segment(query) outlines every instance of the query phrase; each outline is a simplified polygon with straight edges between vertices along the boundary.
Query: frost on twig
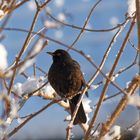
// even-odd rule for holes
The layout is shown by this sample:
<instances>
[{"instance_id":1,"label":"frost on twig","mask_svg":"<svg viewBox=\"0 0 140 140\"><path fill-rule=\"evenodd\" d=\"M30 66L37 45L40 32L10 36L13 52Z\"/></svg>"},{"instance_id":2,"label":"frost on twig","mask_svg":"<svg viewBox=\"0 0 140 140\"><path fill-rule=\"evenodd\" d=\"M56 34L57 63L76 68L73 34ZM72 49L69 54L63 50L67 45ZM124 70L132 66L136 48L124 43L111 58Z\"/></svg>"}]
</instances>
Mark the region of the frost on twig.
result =
<instances>
[{"instance_id":1,"label":"frost on twig","mask_svg":"<svg viewBox=\"0 0 140 140\"><path fill-rule=\"evenodd\" d=\"M32 76L32 77L28 77L28 79L23 83L16 83L13 87L13 92L20 96L28 98L28 94L33 93L32 95L37 96L41 96L49 99L53 99L55 96L55 92L53 88L51 87L49 83L45 85L44 86L45 82L48 79L42 76L38 77L39 78ZM41 89L38 89L43 85L44 85Z\"/></svg>"},{"instance_id":2,"label":"frost on twig","mask_svg":"<svg viewBox=\"0 0 140 140\"><path fill-rule=\"evenodd\" d=\"M111 126L112 126L115 121L119 116L121 113L125 108L128 103L128 101L129 97L133 95L136 91L137 89L140 85L140 76L136 76L132 79L131 83L130 83L128 88L126 89L127 93L127 94L123 96L123 97L120 101L116 108L109 119L102 125L102 128L100 133L99 140L103 138L104 138L104 137L109 130Z\"/></svg>"},{"instance_id":3,"label":"frost on twig","mask_svg":"<svg viewBox=\"0 0 140 140\"><path fill-rule=\"evenodd\" d=\"M138 108L140 108L140 97L136 95L135 97L134 95L129 97L128 98L128 104L134 106Z\"/></svg>"},{"instance_id":4,"label":"frost on twig","mask_svg":"<svg viewBox=\"0 0 140 140\"><path fill-rule=\"evenodd\" d=\"M15 1L9 0L5 0L3 1L4 0L0 1L0 20L2 20L6 15L10 13L20 5L20 3Z\"/></svg>"},{"instance_id":5,"label":"frost on twig","mask_svg":"<svg viewBox=\"0 0 140 140\"><path fill-rule=\"evenodd\" d=\"M127 15L131 17L134 16L134 14L136 11L136 5L135 0L127 0L128 8L127 13L129 14Z\"/></svg>"},{"instance_id":6,"label":"frost on twig","mask_svg":"<svg viewBox=\"0 0 140 140\"><path fill-rule=\"evenodd\" d=\"M117 125L114 125L106 135L105 135L103 140L115 140L113 139L118 140L119 140L121 136L121 127Z\"/></svg>"},{"instance_id":7,"label":"frost on twig","mask_svg":"<svg viewBox=\"0 0 140 140\"><path fill-rule=\"evenodd\" d=\"M8 62L7 57L8 53L4 45L2 44L0 44L0 62L1 60L0 65L0 77L4 77L4 72L8 66Z\"/></svg>"},{"instance_id":8,"label":"frost on twig","mask_svg":"<svg viewBox=\"0 0 140 140\"><path fill-rule=\"evenodd\" d=\"M133 36L129 36L132 31L133 27L129 30L127 25L132 19L136 23L136 18L135 14L136 10L136 6L135 0L127 0L124 5L128 4L126 17L122 22L119 14L117 17L113 13L110 18L106 18L106 24L98 24L98 18L96 18L97 14L102 11L104 11L105 6L104 4L100 11L100 7L104 2L101 0L96 1L82 0L79 4L80 8L76 9L75 13L75 7L69 10L67 8L67 2L64 0L34 0L0 0L0 21L2 22L0 30L2 37L0 35L0 41L2 42L0 45L0 85L1 89L0 100L3 105L2 117L0 119L0 138L6 135L10 137L14 134L31 119L53 103L57 103L65 109L65 111L69 112L69 103L61 100L56 100L59 98L47 80L47 72L46 67L48 70L49 65L45 51L40 55L38 55L44 48L46 49L54 50L59 48L73 50L69 52L73 54L73 51L85 59L94 70L90 69L90 73L84 75L87 82L86 92L89 89L89 98L84 98L82 100L88 120L86 124L80 124L80 126L84 131L83 135L87 135L85 139L91 138L96 140L101 137L108 140L120 138L121 126L113 125L120 114L127 105L131 105L139 110L140 106L140 101L139 96L133 95L136 90L138 77L133 80L125 87L127 83L125 80L133 76L125 75L130 68L134 69L134 65L139 66L138 60L139 56L139 50L135 44L136 39L133 40ZM39 111L26 114L23 118L20 113L21 112L25 104L32 96L37 96L48 101L51 100L47 107L43 107ZM97 115L106 100L110 100L111 104L114 100L110 99L117 97L115 96L120 95L120 100L123 95L123 97L118 106L107 120L102 123L97 121L100 120L100 115ZM2 44L4 39L4 43L11 42L7 37L8 32L16 32L25 33L25 36L22 36L23 42L18 41L18 51L16 56L11 56L11 52L7 51L12 45L7 48ZM24 4L23 10L29 10L30 14L34 15L29 22L29 26L25 26L25 28L16 27L16 24L11 24L14 18L18 20L20 14L16 14L16 9ZM130 55L127 50L132 49L130 57L135 53L135 57L131 63L124 64L126 59L122 58ZM95 34L94 41L92 35L92 43L90 43L86 44L84 48L80 46L93 34ZM99 101L99 105L95 105L95 112L91 105L102 93L102 95ZM89 12L85 13L83 18L83 13L79 16L79 10L87 7ZM11 127L14 119L19 124L12 131ZM7 56L9 53L8 59L15 59L10 61L12 62L11 66L8 66ZM103 42L103 47L97 47L95 43L100 43ZM71 116L67 116L65 120L70 122L72 120ZM69 133L68 138L74 138L74 130L73 133ZM96 48L104 50L97 54ZM112 59L110 62L110 57L114 60L115 58L115 62L112 66ZM128 40L131 41L131 47L129 48ZM81 17L85 20L79 22ZM137 133L137 138L139 138L139 130ZM92 3L93 5L89 10L88 4L90 7ZM72 123L71 124L70 132L73 127ZM26 22L23 15L22 19ZM25 80L21 79L24 75ZM7 20L12 19L10 23ZM45 48L48 43L49 39L49 45ZM103 59L99 60L98 56ZM122 43L122 47L118 46ZM75 6L76 3L71 3ZM95 49L90 48L90 44L93 48ZM139 17L137 15L137 22ZM10 129L9 133L6 132ZM120 8L116 10L122 10ZM71 36L71 30L73 36ZM124 33L126 36L124 39Z\"/></svg>"},{"instance_id":9,"label":"frost on twig","mask_svg":"<svg viewBox=\"0 0 140 140\"><path fill-rule=\"evenodd\" d=\"M53 89L50 85L50 84L45 82L46 80L47 79L43 76L41 76L37 78L32 76L33 77L28 77L28 79L23 83L17 83L13 86L12 91L15 94L13 95L7 96L6 97L8 100L9 108L7 114L6 120L4 121L2 119L1 123L3 121L3 125L0 126L4 126L3 131L1 138L6 135L8 129L12 123L14 119L16 119L20 125L21 122L21 125L24 120L20 118L19 113L19 112L26 102L31 96L28 96L28 94L33 93L35 93L31 95L38 96L40 96L46 99L54 99L55 97L55 93ZM39 88L45 83L46 83L41 89ZM2 96L1 100L2 100L4 99L2 98L6 96L3 96ZM37 92L34 92L35 91Z\"/></svg>"},{"instance_id":10,"label":"frost on twig","mask_svg":"<svg viewBox=\"0 0 140 140\"><path fill-rule=\"evenodd\" d=\"M85 97L85 98L82 99L82 101L85 113L86 113L87 119L87 123L86 121L87 125L90 119L89 114L90 113L94 110L93 109L90 104L91 102L91 100ZM66 116L65 121L70 121L71 119L71 115L67 115L69 116Z\"/></svg>"}]
</instances>

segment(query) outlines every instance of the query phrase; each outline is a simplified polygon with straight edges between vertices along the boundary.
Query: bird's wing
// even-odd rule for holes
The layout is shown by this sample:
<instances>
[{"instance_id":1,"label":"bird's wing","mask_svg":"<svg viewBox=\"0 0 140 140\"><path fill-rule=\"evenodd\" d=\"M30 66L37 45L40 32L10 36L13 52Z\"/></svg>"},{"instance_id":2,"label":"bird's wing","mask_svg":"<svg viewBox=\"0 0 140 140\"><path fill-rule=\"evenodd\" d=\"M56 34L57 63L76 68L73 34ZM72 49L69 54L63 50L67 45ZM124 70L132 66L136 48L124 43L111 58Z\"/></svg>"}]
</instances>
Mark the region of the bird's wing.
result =
<instances>
[{"instance_id":1,"label":"bird's wing","mask_svg":"<svg viewBox=\"0 0 140 140\"><path fill-rule=\"evenodd\" d=\"M85 86L86 86L86 82L84 78L82 71L81 73L81 68L78 62L74 60L73 59L73 64L76 64L74 65L78 68L79 72L79 75L80 73L82 83L81 88Z\"/></svg>"},{"instance_id":2,"label":"bird's wing","mask_svg":"<svg viewBox=\"0 0 140 140\"><path fill-rule=\"evenodd\" d=\"M80 68L79 69L81 75L81 79L82 83L80 91L83 87L86 87L86 82L84 78L83 74L80 69L81 69L79 63L77 61L73 60L73 63ZM85 93L87 97L89 96L87 91L86 93Z\"/></svg>"}]
</instances>

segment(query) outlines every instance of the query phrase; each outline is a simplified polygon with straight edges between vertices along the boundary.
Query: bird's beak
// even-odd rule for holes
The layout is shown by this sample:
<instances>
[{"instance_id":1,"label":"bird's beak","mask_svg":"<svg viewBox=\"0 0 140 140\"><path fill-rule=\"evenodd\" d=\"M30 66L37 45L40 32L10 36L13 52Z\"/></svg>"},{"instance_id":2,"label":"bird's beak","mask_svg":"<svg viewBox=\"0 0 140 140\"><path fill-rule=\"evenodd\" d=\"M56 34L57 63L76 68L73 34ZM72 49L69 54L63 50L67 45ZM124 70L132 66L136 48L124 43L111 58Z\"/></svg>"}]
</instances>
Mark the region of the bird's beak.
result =
<instances>
[{"instance_id":1,"label":"bird's beak","mask_svg":"<svg viewBox=\"0 0 140 140\"><path fill-rule=\"evenodd\" d=\"M54 53L52 52L47 52L49 55L54 56Z\"/></svg>"}]
</instances>

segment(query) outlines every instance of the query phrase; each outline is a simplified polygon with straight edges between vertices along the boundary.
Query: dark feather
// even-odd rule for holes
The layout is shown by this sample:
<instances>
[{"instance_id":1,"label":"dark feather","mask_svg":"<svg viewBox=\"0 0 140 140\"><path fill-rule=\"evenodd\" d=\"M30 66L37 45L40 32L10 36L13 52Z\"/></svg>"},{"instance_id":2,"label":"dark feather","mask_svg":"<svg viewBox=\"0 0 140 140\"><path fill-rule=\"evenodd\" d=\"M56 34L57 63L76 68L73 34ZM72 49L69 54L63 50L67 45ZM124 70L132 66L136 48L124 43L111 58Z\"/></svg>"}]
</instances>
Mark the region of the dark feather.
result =
<instances>
[{"instance_id":1,"label":"dark feather","mask_svg":"<svg viewBox=\"0 0 140 140\"><path fill-rule=\"evenodd\" d=\"M87 119L84 111L83 105L81 102L79 109L77 113L77 115L75 119L73 124L75 125L79 123L86 123ZM79 94L75 96L71 99L70 99L69 103L70 103L71 114L73 114L74 111L80 97L80 94Z\"/></svg>"},{"instance_id":2,"label":"dark feather","mask_svg":"<svg viewBox=\"0 0 140 140\"><path fill-rule=\"evenodd\" d=\"M48 53L53 55L53 63L50 68L48 75L48 79L50 83L57 93L57 94L63 98L69 99L71 111L72 114L74 110L79 98L79 92L85 85L85 81L82 73L80 69L80 65L74 60L71 57L66 51L62 50L57 50L53 53ZM77 114L74 124L81 123L85 123L86 121L86 116L83 107L82 102L81 104Z\"/></svg>"}]
</instances>

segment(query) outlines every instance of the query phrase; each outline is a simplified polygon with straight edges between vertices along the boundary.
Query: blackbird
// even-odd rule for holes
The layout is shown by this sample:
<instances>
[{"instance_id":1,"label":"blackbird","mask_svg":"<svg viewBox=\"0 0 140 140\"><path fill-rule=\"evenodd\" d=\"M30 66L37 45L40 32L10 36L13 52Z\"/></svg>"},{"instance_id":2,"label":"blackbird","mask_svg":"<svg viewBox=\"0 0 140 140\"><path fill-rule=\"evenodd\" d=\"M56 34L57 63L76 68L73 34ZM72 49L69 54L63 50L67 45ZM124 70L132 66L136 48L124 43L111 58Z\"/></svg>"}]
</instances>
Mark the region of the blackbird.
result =
<instances>
[{"instance_id":1,"label":"blackbird","mask_svg":"<svg viewBox=\"0 0 140 140\"><path fill-rule=\"evenodd\" d=\"M53 62L49 70L48 75L48 79L51 85L54 89L58 95L65 99L68 99L70 106L71 115L72 115L74 111L80 97L80 93L79 92L85 85L85 81L82 73L80 69L80 65L76 61L72 59L68 52L67 52L64 50L59 49L54 52L46 52L49 54L53 57ZM85 112L83 106L82 101L81 103L74 121L74 125L82 123L86 123L87 120Z\"/></svg>"}]
</instances>

